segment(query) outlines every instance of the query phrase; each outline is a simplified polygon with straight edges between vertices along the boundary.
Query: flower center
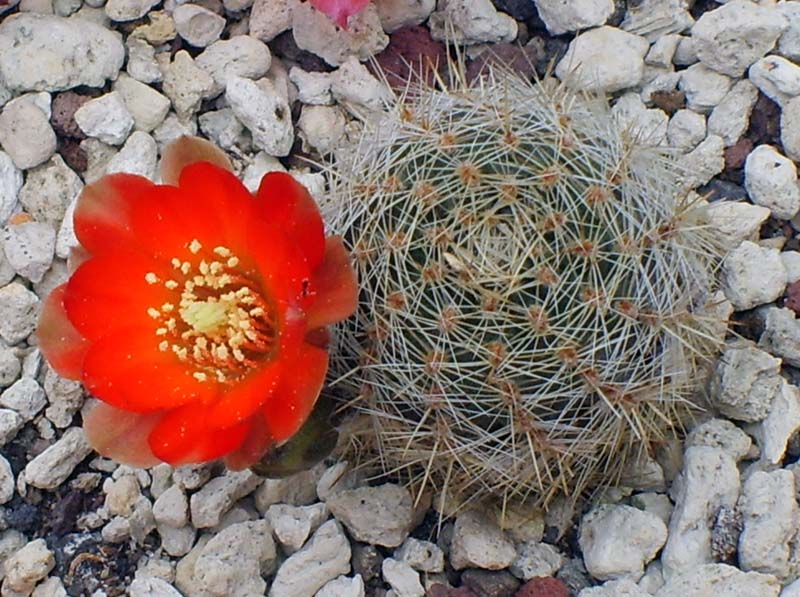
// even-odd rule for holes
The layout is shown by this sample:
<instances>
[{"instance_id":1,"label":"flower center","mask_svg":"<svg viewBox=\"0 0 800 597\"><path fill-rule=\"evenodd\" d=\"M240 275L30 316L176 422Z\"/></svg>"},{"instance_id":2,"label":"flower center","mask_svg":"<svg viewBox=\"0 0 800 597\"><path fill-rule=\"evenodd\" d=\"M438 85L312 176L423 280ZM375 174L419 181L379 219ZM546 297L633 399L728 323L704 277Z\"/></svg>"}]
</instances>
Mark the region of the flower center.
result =
<instances>
[{"instance_id":1,"label":"flower center","mask_svg":"<svg viewBox=\"0 0 800 597\"><path fill-rule=\"evenodd\" d=\"M147 313L161 324L155 331L156 336L163 338L158 345L160 351L172 351L180 360L189 363L194 369L193 376L200 381L215 380L221 383L235 381L259 361L269 357L274 348L277 331L273 309L260 293L256 285L238 269L239 259L228 248L220 246L212 249L213 258L201 260L195 264L175 257L170 261L175 271L172 278L162 282L154 272L149 272L144 276L148 284L162 284L168 289L175 292L176 301L148 308ZM204 247L195 239L187 246L192 255L198 255Z\"/></svg>"}]
</instances>

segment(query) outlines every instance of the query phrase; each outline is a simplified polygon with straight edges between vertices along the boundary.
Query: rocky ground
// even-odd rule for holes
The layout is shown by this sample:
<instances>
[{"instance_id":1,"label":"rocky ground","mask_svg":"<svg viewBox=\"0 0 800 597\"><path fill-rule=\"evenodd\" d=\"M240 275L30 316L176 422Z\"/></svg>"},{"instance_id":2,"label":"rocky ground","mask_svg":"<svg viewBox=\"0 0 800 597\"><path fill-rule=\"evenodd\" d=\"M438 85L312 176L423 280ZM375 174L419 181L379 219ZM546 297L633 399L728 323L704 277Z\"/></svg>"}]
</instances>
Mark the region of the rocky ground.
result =
<instances>
[{"instance_id":1,"label":"rocky ground","mask_svg":"<svg viewBox=\"0 0 800 597\"><path fill-rule=\"evenodd\" d=\"M486 597L579 595L583 597L800 596L800 436L800 325L795 318L800 309L800 198L795 162L800 161L800 1L745 0L440 0L375 0L344 32L302 0L14 0L0 7L0 305L0 574L2 597L83 595L192 596L356 597L365 595ZM614 94L619 112L652 141L683 150L699 191L709 197L712 223L731 250L722 272L724 293L740 338L728 341L710 386L715 407L684 441L663 452L641 484L608 492L578 513L558 504L548 512L527 512L503 532L491 512L466 512L440 526L437 514L392 483L368 487L342 463L330 463L286 480L265 480L249 472L230 473L217 466L133 470L93 455L79 427L83 389L48 370L31 337L41 299L67 276L67 256L75 243L70 212L83 185L111 171L155 176L160 148L181 133L201 133L229 151L250 188L269 170L291 169L317 194L324 193L325 179L302 160L335 151L358 106L371 106L385 94L368 60L372 56L395 78L403 80L402 57L443 56L445 22L477 68L490 49L520 70L557 65L555 71L577 87Z\"/></svg>"}]
</instances>

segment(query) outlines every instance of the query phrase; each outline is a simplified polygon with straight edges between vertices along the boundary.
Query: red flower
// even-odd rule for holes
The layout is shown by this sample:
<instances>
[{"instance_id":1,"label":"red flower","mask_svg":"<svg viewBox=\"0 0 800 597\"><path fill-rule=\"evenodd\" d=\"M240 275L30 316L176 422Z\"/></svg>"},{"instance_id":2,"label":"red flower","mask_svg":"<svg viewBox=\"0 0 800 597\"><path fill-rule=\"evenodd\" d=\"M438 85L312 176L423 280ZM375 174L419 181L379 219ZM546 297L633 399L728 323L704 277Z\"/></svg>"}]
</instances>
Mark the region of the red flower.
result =
<instances>
[{"instance_id":1,"label":"red flower","mask_svg":"<svg viewBox=\"0 0 800 597\"><path fill-rule=\"evenodd\" d=\"M65 377L79 379L101 402L84 417L84 430L99 453L135 466L149 466L161 461L176 464L207 462L222 457L233 470L249 466L297 432L311 412L323 384L328 364L326 326L349 316L356 306L356 279L340 237L325 237L319 210L307 190L286 173L267 173L254 196L231 173L226 155L205 140L185 137L168 147L162 160L162 186L135 175L113 174L85 187L74 213L75 232L87 254L67 283L54 290L45 303L38 329L41 350L54 369Z\"/></svg>"},{"instance_id":2,"label":"red flower","mask_svg":"<svg viewBox=\"0 0 800 597\"><path fill-rule=\"evenodd\" d=\"M325 14L344 29L347 29L349 17L360 12L369 4L369 0L311 0L312 6Z\"/></svg>"}]
</instances>

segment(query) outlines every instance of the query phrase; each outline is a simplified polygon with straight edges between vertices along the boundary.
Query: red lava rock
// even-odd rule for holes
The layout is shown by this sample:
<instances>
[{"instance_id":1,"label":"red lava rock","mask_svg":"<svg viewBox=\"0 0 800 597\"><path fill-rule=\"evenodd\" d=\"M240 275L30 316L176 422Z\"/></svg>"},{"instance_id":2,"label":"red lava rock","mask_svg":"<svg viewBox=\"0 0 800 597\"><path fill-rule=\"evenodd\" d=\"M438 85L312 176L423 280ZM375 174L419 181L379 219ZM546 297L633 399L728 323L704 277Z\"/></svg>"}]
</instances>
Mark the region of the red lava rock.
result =
<instances>
[{"instance_id":1,"label":"red lava rock","mask_svg":"<svg viewBox=\"0 0 800 597\"><path fill-rule=\"evenodd\" d=\"M750 119L750 126L746 136L751 140L754 146L762 144L769 144L774 145L780 148L780 115L781 111L777 104L761 93L759 93L758 99L753 108Z\"/></svg>"},{"instance_id":2,"label":"red lava rock","mask_svg":"<svg viewBox=\"0 0 800 597\"><path fill-rule=\"evenodd\" d=\"M656 91L651 94L651 99L656 107L661 109L671 116L685 105L685 93L682 91L677 90L673 91Z\"/></svg>"},{"instance_id":3,"label":"red lava rock","mask_svg":"<svg viewBox=\"0 0 800 597\"><path fill-rule=\"evenodd\" d=\"M569 597L569 589L562 581L551 577L535 577L523 585L516 594L515 597Z\"/></svg>"},{"instance_id":4,"label":"red lava rock","mask_svg":"<svg viewBox=\"0 0 800 597\"><path fill-rule=\"evenodd\" d=\"M447 52L444 44L435 41L431 38L428 28L423 26L413 26L400 29L392 33L388 46L374 58L392 87L400 89L404 88L409 80L423 71L427 83L432 84L435 79L434 72L444 73L447 65Z\"/></svg>"},{"instance_id":5,"label":"red lava rock","mask_svg":"<svg viewBox=\"0 0 800 597\"><path fill-rule=\"evenodd\" d=\"M437 583L430 586L426 592L425 597L478 597L466 587L450 588L443 584Z\"/></svg>"},{"instance_id":6,"label":"red lava rock","mask_svg":"<svg viewBox=\"0 0 800 597\"><path fill-rule=\"evenodd\" d=\"M540 58L539 53L535 47L531 46L520 47L519 45L506 43L494 45L471 61L467 68L467 79L470 83L479 76L488 65L501 65L527 79L533 79L536 75L536 64Z\"/></svg>"},{"instance_id":7,"label":"red lava rock","mask_svg":"<svg viewBox=\"0 0 800 597\"><path fill-rule=\"evenodd\" d=\"M51 123L55 131L59 136L77 139L83 139L87 137L80 129L74 119L74 115L75 111L92 98L86 95L81 95L72 91L66 91L57 94L53 99L51 107Z\"/></svg>"},{"instance_id":8,"label":"red lava rock","mask_svg":"<svg viewBox=\"0 0 800 597\"><path fill-rule=\"evenodd\" d=\"M800 314L800 280L787 285L786 294L785 306L795 312L795 314Z\"/></svg>"},{"instance_id":9,"label":"red lava rock","mask_svg":"<svg viewBox=\"0 0 800 597\"><path fill-rule=\"evenodd\" d=\"M88 166L88 157L76 139L62 138L59 143L59 147L58 151L68 166L79 173L84 173Z\"/></svg>"},{"instance_id":10,"label":"red lava rock","mask_svg":"<svg viewBox=\"0 0 800 597\"><path fill-rule=\"evenodd\" d=\"M743 137L732 146L727 148L724 154L726 170L736 170L743 167L747 157L753 147L753 143L750 139Z\"/></svg>"},{"instance_id":11,"label":"red lava rock","mask_svg":"<svg viewBox=\"0 0 800 597\"><path fill-rule=\"evenodd\" d=\"M461 579L461 584L480 597L513 597L520 585L520 581L508 571L495 571L476 569L470 569L462 572Z\"/></svg>"}]
</instances>

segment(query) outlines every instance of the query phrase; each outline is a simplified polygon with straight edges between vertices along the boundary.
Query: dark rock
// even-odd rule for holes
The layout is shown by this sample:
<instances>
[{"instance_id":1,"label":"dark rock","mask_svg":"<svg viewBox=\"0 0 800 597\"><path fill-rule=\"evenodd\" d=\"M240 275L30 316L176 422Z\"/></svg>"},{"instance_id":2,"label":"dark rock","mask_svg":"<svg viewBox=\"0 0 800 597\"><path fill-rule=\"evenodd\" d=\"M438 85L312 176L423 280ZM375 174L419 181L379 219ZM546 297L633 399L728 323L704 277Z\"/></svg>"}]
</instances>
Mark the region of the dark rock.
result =
<instances>
[{"instance_id":1,"label":"dark rock","mask_svg":"<svg viewBox=\"0 0 800 597\"><path fill-rule=\"evenodd\" d=\"M62 536L74 530L75 524L84 507L85 493L73 489L56 502L53 506L49 523L52 530L57 536Z\"/></svg>"},{"instance_id":2,"label":"dark rock","mask_svg":"<svg viewBox=\"0 0 800 597\"><path fill-rule=\"evenodd\" d=\"M733 145L727 148L724 153L725 161L725 168L727 171L740 169L744 166L747 156L753 148L753 144L751 140L745 137L743 137Z\"/></svg>"},{"instance_id":3,"label":"dark rock","mask_svg":"<svg viewBox=\"0 0 800 597\"><path fill-rule=\"evenodd\" d=\"M469 569L462 572L461 579L462 585L468 588L478 597L513 597L519 587L520 583L509 571L492 571L476 569Z\"/></svg>"},{"instance_id":4,"label":"dark rock","mask_svg":"<svg viewBox=\"0 0 800 597\"><path fill-rule=\"evenodd\" d=\"M88 166L88 157L77 139L61 138L59 141L58 152L62 157L67 165L78 173L84 173Z\"/></svg>"},{"instance_id":5,"label":"dark rock","mask_svg":"<svg viewBox=\"0 0 800 597\"><path fill-rule=\"evenodd\" d=\"M269 45L272 52L281 57L288 59L307 72L327 72L333 69L322 60L322 59L315 55L299 48L296 44L291 31L287 31L279 35L271 41Z\"/></svg>"},{"instance_id":6,"label":"dark rock","mask_svg":"<svg viewBox=\"0 0 800 597\"><path fill-rule=\"evenodd\" d=\"M442 584L436 583L429 588L426 593L426 597L478 597L471 590L466 587L452 588Z\"/></svg>"},{"instance_id":7,"label":"dark rock","mask_svg":"<svg viewBox=\"0 0 800 597\"><path fill-rule=\"evenodd\" d=\"M750 125L746 136L752 143L754 147L763 144L770 144L778 147L782 147L780 140L780 117L781 111L778 105L760 92L758 98L753 108L750 119Z\"/></svg>"},{"instance_id":8,"label":"dark rock","mask_svg":"<svg viewBox=\"0 0 800 597\"><path fill-rule=\"evenodd\" d=\"M368 583L374 579L381 577L381 569L383 560L383 556L374 545L363 544L355 544L353 548L352 561L353 573L361 575L365 583Z\"/></svg>"},{"instance_id":9,"label":"dark rock","mask_svg":"<svg viewBox=\"0 0 800 597\"><path fill-rule=\"evenodd\" d=\"M74 114L81 106L92 98L92 96L79 94L72 91L65 91L55 95L52 101L51 110L51 123L55 132L62 137L67 137L80 140L87 137L80 129L74 119Z\"/></svg>"},{"instance_id":10,"label":"dark rock","mask_svg":"<svg viewBox=\"0 0 800 597\"><path fill-rule=\"evenodd\" d=\"M488 66L502 66L527 79L533 79L536 75L536 66L540 58L539 53L534 45L529 45L522 47L515 44L495 44L482 53L469 63L466 73L468 82L471 82L485 72Z\"/></svg>"},{"instance_id":11,"label":"dark rock","mask_svg":"<svg viewBox=\"0 0 800 597\"><path fill-rule=\"evenodd\" d=\"M747 193L743 187L728 181L715 178L705 185L697 189L698 194L704 197L710 202L723 201L721 200L732 201L741 201L747 199Z\"/></svg>"},{"instance_id":12,"label":"dark rock","mask_svg":"<svg viewBox=\"0 0 800 597\"><path fill-rule=\"evenodd\" d=\"M569 590L563 582L555 578L549 577L537 577L530 580L523 585L515 595L515 597L569 597Z\"/></svg>"},{"instance_id":13,"label":"dark rock","mask_svg":"<svg viewBox=\"0 0 800 597\"><path fill-rule=\"evenodd\" d=\"M556 578L564 582L573 594L577 594L582 590L593 585L587 572L583 561L581 557L576 557L565 561L565 562L556 574Z\"/></svg>"},{"instance_id":14,"label":"dark rock","mask_svg":"<svg viewBox=\"0 0 800 597\"><path fill-rule=\"evenodd\" d=\"M678 90L667 91L663 90L652 92L651 97L651 101L653 102L654 106L661 109L671 116L677 111L685 107L685 92Z\"/></svg>"},{"instance_id":15,"label":"dark rock","mask_svg":"<svg viewBox=\"0 0 800 597\"><path fill-rule=\"evenodd\" d=\"M711 532L711 554L715 561L732 565L736 565L736 555L738 546L738 542L743 526L743 522L741 513L734 509L723 506L718 510Z\"/></svg>"},{"instance_id":16,"label":"dark rock","mask_svg":"<svg viewBox=\"0 0 800 597\"><path fill-rule=\"evenodd\" d=\"M443 74L447 70L447 52L444 44L433 40L427 27L421 26L413 26L399 29L391 35L389 43L385 49L374 58L392 88L404 89L409 81L420 78L420 72L425 83L432 84L435 80L435 73ZM369 68L376 74L373 64L368 64Z\"/></svg>"},{"instance_id":17,"label":"dark rock","mask_svg":"<svg viewBox=\"0 0 800 597\"><path fill-rule=\"evenodd\" d=\"M525 21L538 15L535 5L531 0L492 0L496 9L509 15L518 21Z\"/></svg>"},{"instance_id":18,"label":"dark rock","mask_svg":"<svg viewBox=\"0 0 800 597\"><path fill-rule=\"evenodd\" d=\"M6 514L5 518L9 527L28 535L33 535L40 531L42 527L42 515L39 507L28 503L20 499L15 499L10 505L6 504Z\"/></svg>"},{"instance_id":19,"label":"dark rock","mask_svg":"<svg viewBox=\"0 0 800 597\"><path fill-rule=\"evenodd\" d=\"M800 314L800 281L796 281L788 285L786 289L786 296L784 304L785 307L790 309L796 313L794 314Z\"/></svg>"}]
</instances>

